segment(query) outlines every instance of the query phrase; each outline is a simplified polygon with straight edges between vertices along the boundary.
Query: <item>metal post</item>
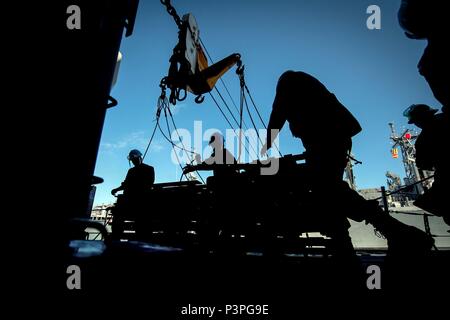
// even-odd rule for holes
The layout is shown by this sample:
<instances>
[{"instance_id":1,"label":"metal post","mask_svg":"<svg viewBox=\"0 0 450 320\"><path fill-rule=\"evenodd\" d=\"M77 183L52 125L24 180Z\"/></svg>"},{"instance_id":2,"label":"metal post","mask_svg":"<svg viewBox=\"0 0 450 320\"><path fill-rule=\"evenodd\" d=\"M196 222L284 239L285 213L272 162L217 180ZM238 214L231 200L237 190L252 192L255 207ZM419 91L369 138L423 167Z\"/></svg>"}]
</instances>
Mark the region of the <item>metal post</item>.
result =
<instances>
[{"instance_id":1,"label":"metal post","mask_svg":"<svg viewBox=\"0 0 450 320\"><path fill-rule=\"evenodd\" d=\"M383 186L381 186L381 190L383 203L384 210L387 214L389 212L387 199L385 187Z\"/></svg>"},{"instance_id":2,"label":"metal post","mask_svg":"<svg viewBox=\"0 0 450 320\"><path fill-rule=\"evenodd\" d=\"M430 236L432 236L430 227L429 222L428 214L426 213L425 212L423 216L424 220L424 224L425 232Z\"/></svg>"}]
</instances>

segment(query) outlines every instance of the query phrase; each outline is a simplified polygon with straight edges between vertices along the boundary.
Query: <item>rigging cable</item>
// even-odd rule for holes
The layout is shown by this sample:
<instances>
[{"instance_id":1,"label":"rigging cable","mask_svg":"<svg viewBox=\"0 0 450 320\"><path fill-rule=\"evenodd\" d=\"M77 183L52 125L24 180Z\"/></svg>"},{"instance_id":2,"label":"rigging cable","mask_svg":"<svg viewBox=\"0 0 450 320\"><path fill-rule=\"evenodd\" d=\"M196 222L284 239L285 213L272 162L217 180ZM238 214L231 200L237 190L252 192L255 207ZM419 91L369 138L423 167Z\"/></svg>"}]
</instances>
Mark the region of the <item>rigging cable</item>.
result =
<instances>
[{"instance_id":1,"label":"rigging cable","mask_svg":"<svg viewBox=\"0 0 450 320\"><path fill-rule=\"evenodd\" d=\"M242 149L242 128L243 112L243 108L244 92L242 88L243 86L243 68L245 68L241 65L242 66L238 66L238 68L235 72L239 75L241 87L240 96L240 106L239 113L240 117L239 130L239 145L238 158L238 162L240 162L241 155Z\"/></svg>"},{"instance_id":2,"label":"rigging cable","mask_svg":"<svg viewBox=\"0 0 450 320\"><path fill-rule=\"evenodd\" d=\"M182 146L185 151L187 159L189 159L190 158L187 152L189 151L191 154L195 154L195 151L190 151L186 149L180 135L179 134L178 129L176 125L172 114L170 110L170 108L167 108L170 117L174 128L180 142ZM196 171L196 172L203 183L205 183L198 171ZM193 160L194 159L191 159L191 164ZM167 118L166 119L167 121Z\"/></svg>"},{"instance_id":3,"label":"rigging cable","mask_svg":"<svg viewBox=\"0 0 450 320\"><path fill-rule=\"evenodd\" d=\"M161 127L159 123L159 120L157 120L157 126L159 129L159 130L163 136L172 146L173 147L175 147L175 144L166 136ZM182 167L181 162L176 152L174 152L175 156L177 160L178 164L183 171L183 165Z\"/></svg>"},{"instance_id":4,"label":"rigging cable","mask_svg":"<svg viewBox=\"0 0 450 320\"><path fill-rule=\"evenodd\" d=\"M177 148L186 152L187 157L189 160L188 152L195 154L195 152L185 149L183 143L182 145L183 147L181 147L176 144L168 137L166 135L160 125L159 122L161 111L164 110L165 117L169 135L170 135L170 127L167 118L167 110L168 108L171 116L172 116L170 110L170 106L167 99L165 91L165 85L161 82L160 86L162 90L161 96L158 99L156 118L156 124L150 139L143 157L144 158L152 142L157 128L159 128L159 130L163 136L169 143L173 148ZM176 152L174 152L181 169L183 170L183 167L179 158ZM182 144L182 142L173 118L172 119L173 123L177 134ZM205 183L203 179L200 174L196 171L201 181Z\"/></svg>"},{"instance_id":5,"label":"rigging cable","mask_svg":"<svg viewBox=\"0 0 450 320\"><path fill-rule=\"evenodd\" d=\"M228 111L231 115L237 126L239 126L239 123L230 109L226 101L223 97L218 88L215 86L214 88L223 102ZM223 79L222 78L218 79L220 80L228 95L234 107L238 114L240 113L240 112L230 92ZM201 38L199 36L199 40L210 61L214 64L214 61ZM245 136L246 141L249 145L256 156L259 160L259 154L255 149L252 144L251 145L247 136ZM245 129L248 130L248 126L243 118L243 124ZM246 152L250 154L248 151Z\"/></svg>"},{"instance_id":6,"label":"rigging cable","mask_svg":"<svg viewBox=\"0 0 450 320\"><path fill-rule=\"evenodd\" d=\"M267 132L267 126L262 117L257 106L256 105L252 96L244 80L244 88L245 88L255 110L258 116L260 121L266 130ZM256 127L251 115L248 106L246 98L245 100L245 96L244 94L245 104L246 102L248 112L254 127ZM273 145L273 146L279 154L282 158L283 156L281 152L276 144ZM260 142L262 143L261 139ZM259 133L258 136L259 138Z\"/></svg>"},{"instance_id":7,"label":"rigging cable","mask_svg":"<svg viewBox=\"0 0 450 320\"><path fill-rule=\"evenodd\" d=\"M171 144L173 148L178 147L178 148L183 150L184 149L178 146L169 138L168 138L159 124L159 122L158 121L158 126L160 131L167 141ZM183 167L177 153L175 151L174 153L176 158L179 166L183 172ZM166 119L167 128L170 135L170 128L168 125L169 124L167 118ZM204 184L204 182L200 175L199 176L203 182ZM183 176L186 174L182 173L182 177ZM186 150L184 151L189 151L187 150Z\"/></svg>"},{"instance_id":8,"label":"rigging cable","mask_svg":"<svg viewBox=\"0 0 450 320\"><path fill-rule=\"evenodd\" d=\"M266 130L267 130L267 126L262 117L258 107L257 106L255 102L245 81L244 80L243 84L246 91L251 101L252 105L256 112L260 121ZM220 80L226 91L231 100L234 107L237 112L240 113L240 112L229 91L228 88L222 78L220 78ZM211 62L214 63L214 62L205 45L201 38L199 36L199 40L203 48ZM274 145L274 147L280 155L281 156L283 156L277 145ZM246 124L244 120L244 126L247 130L248 128ZM256 131L256 127L254 123L253 122L253 126ZM258 158L259 158L259 153L255 152ZM226 103L222 97L222 99L226 105ZM249 115L251 118L250 112L249 110ZM216 90L218 91L217 87ZM260 140L262 143L261 139Z\"/></svg>"},{"instance_id":9,"label":"rigging cable","mask_svg":"<svg viewBox=\"0 0 450 320\"><path fill-rule=\"evenodd\" d=\"M228 95L237 113L239 113L239 110L229 90L221 76L220 80ZM206 48L201 38L199 37L200 42L210 61L214 64L214 61ZM225 100L221 97L225 104L226 104ZM244 127L246 127L246 124L244 120ZM219 90L215 87L215 88L217 91ZM231 114L233 113L229 110ZM221 96L219 92L218 92L220 96ZM236 119L236 123L237 125L237 121Z\"/></svg>"},{"instance_id":10,"label":"rigging cable","mask_svg":"<svg viewBox=\"0 0 450 320\"><path fill-rule=\"evenodd\" d=\"M257 113L259 118L265 129L267 129L267 127L255 103L246 83L244 81L244 86L250 98L254 108ZM239 112L238 108L227 87L225 83L221 77L220 80L224 87L234 106L237 112ZM212 59L210 54L201 38L199 37L200 42L208 57L213 64L215 60Z\"/></svg>"},{"instance_id":11,"label":"rigging cable","mask_svg":"<svg viewBox=\"0 0 450 320\"><path fill-rule=\"evenodd\" d=\"M183 26L183 22L182 20L177 13L175 8L171 5L170 0L160 0L161 3L165 6L168 13L172 16L175 21L175 22L180 30ZM236 119L231 111L220 93L216 87L216 89L221 98L224 102L228 110L236 122L237 123ZM213 98L214 101L230 126L233 127L230 123L222 110L215 99ZM211 61L212 63L211 55L210 57L209 53L200 38L200 42L203 47L207 53L207 54ZM225 87L229 95L231 96L222 79L221 80ZM242 124L241 123L240 128L242 128ZM241 146L241 140L240 142L240 148ZM256 155L258 155L257 151L256 153L255 151ZM241 132L243 130L240 130L240 134ZM235 102L232 99L233 103ZM210 92L211 98L212 96ZM247 153L249 153L248 150ZM192 36L192 31L191 34ZM241 121L242 123L242 118Z\"/></svg>"},{"instance_id":12,"label":"rigging cable","mask_svg":"<svg viewBox=\"0 0 450 320\"><path fill-rule=\"evenodd\" d=\"M227 117L218 103L214 97L211 93L209 93L212 99L219 110L222 114L225 119L230 127L235 131L237 131L236 130ZM244 144L244 148L249 155L250 153L246 146Z\"/></svg>"},{"instance_id":13,"label":"rigging cable","mask_svg":"<svg viewBox=\"0 0 450 320\"><path fill-rule=\"evenodd\" d=\"M187 159L190 159L188 152L192 154L195 154L195 152L190 150L186 149L182 140L178 132L178 130L173 119L173 117L172 121L174 125L175 131L180 141L182 147L180 147L174 143L171 139L168 139L174 148L176 145L177 147L185 152ZM172 115L170 109L170 104L165 104L164 113L167 129L170 136L170 127L169 122L167 116L167 109L171 117L172 117ZM183 170L183 165L182 167L181 162L179 159L178 155L174 152L176 156L178 162L182 170ZM205 183L205 182L197 170L196 171L196 172L202 182ZM186 176L184 173L182 174Z\"/></svg>"},{"instance_id":14,"label":"rigging cable","mask_svg":"<svg viewBox=\"0 0 450 320\"><path fill-rule=\"evenodd\" d=\"M244 85L244 86L250 99L255 110L256 111L259 118L265 129L267 130L267 126L262 118L262 117L256 105L248 88L245 82Z\"/></svg>"},{"instance_id":15,"label":"rigging cable","mask_svg":"<svg viewBox=\"0 0 450 320\"><path fill-rule=\"evenodd\" d=\"M264 127L267 128L255 103L245 82L241 82L241 94L240 109L239 111L225 83L221 77L220 79L221 82L229 96L235 108L240 115L240 120L238 125L237 120L231 111L222 95L216 86L215 88L217 92L224 103L228 111L231 115L239 127L239 150L238 161L240 161L242 150L242 130L243 124L248 129L243 118L243 99L245 99L245 94L243 90L244 86L250 98L260 120ZM165 6L167 11L173 18L179 29L183 28L183 22L177 13L175 8L171 4L170 0L159 0ZM199 36L199 41L211 62L214 63L212 58L203 42ZM210 92L211 96L222 114L230 126L233 127L216 101ZM259 152L255 151L253 147L249 142L247 135L246 140L249 144L259 160ZM255 130L256 130L259 140L261 141L259 134L254 123L253 119L251 119ZM251 116L248 106L247 105L247 108L250 118ZM280 154L281 156L281 153L276 146L275 146ZM248 154L250 154L247 148L246 150Z\"/></svg>"},{"instance_id":16,"label":"rigging cable","mask_svg":"<svg viewBox=\"0 0 450 320\"><path fill-rule=\"evenodd\" d=\"M153 139L156 132L156 130L158 126L158 124L156 123L153 130L151 137L148 143L145 151L143 156L143 160L144 160L151 144ZM156 118L154 121L158 121Z\"/></svg>"},{"instance_id":17,"label":"rigging cable","mask_svg":"<svg viewBox=\"0 0 450 320\"><path fill-rule=\"evenodd\" d=\"M244 81L244 86L255 110L261 122L266 130L267 132L267 126L262 118L262 117L257 106L256 105L252 96L245 82ZM276 144L273 145L273 146L282 158L283 155ZM251 118L250 111L248 111L249 113L250 118ZM253 119L252 122L253 124ZM254 123L253 125L255 126ZM246 103L247 105L247 102ZM247 107L248 109L248 106Z\"/></svg>"},{"instance_id":18,"label":"rigging cable","mask_svg":"<svg viewBox=\"0 0 450 320\"><path fill-rule=\"evenodd\" d=\"M240 161L241 154L242 150L242 124L244 123L245 127L248 128L243 120L243 101L242 103L243 96L241 91L241 106L240 111L238 110L239 115L240 113L240 119L239 123L228 106L228 105L219 90L215 87L217 92L224 103L228 111L231 115L236 123L239 127L239 152L238 161ZM171 5L170 0L159 0L165 6L167 11L173 18L179 29L183 28L183 22L177 13L175 8ZM212 63L214 63L209 52L203 42L201 38L199 38L200 44L204 49L208 57ZM237 111L237 107L226 85L222 78L220 79L232 102ZM222 110L219 106L216 100L213 98L214 101L219 108L222 114L230 125L232 127L230 123ZM256 156L259 160L259 152L255 151L253 147L249 142L247 135L246 140L252 148ZM258 111L258 115L262 121L262 119ZM255 109L256 107L255 103L254 105ZM248 151L247 149L247 153L250 154ZM247 90L249 92L248 87ZM210 92L211 98L212 96Z\"/></svg>"},{"instance_id":19,"label":"rigging cable","mask_svg":"<svg viewBox=\"0 0 450 320\"><path fill-rule=\"evenodd\" d=\"M161 100L164 99L164 100L161 106L160 104L160 100L158 100L158 105L159 103L157 114L157 118L159 122L160 114L161 110L163 110L166 112L165 110L168 108L169 104L166 97L161 96L160 98ZM176 144L168 137L166 135L162 130L160 130L164 138L175 148L194 154L195 152L184 148L179 146ZM170 136L170 132L169 130L169 134Z\"/></svg>"},{"instance_id":20,"label":"rigging cable","mask_svg":"<svg viewBox=\"0 0 450 320\"><path fill-rule=\"evenodd\" d=\"M143 158L144 159L150 147L157 129L158 127L164 138L173 146L174 146L173 142L165 135L161 128L159 124L160 114L162 109L164 109L164 105L168 102L166 102L167 98L166 99L164 88L163 91L160 97L158 98L157 109L156 120L155 118L156 123L151 136L147 145L146 149L144 153ZM177 147L179 146L174 145ZM161 85L160 86L163 88Z\"/></svg>"},{"instance_id":21,"label":"rigging cable","mask_svg":"<svg viewBox=\"0 0 450 320\"><path fill-rule=\"evenodd\" d=\"M218 89L215 86L215 89L223 102L225 106L233 118L237 126L239 126L239 122L238 121L233 114L229 107L227 103ZM250 142L247 136L245 136L246 141L251 148L253 152L257 155L257 158L259 158L258 153ZM245 129L248 130L248 128L244 121L243 123ZM235 130L233 127L231 128L234 130Z\"/></svg>"},{"instance_id":22,"label":"rigging cable","mask_svg":"<svg viewBox=\"0 0 450 320\"><path fill-rule=\"evenodd\" d=\"M264 144L262 140L256 127L256 125L251 114L247 101L247 100L244 93L243 95L244 103L246 107L246 109L248 113L250 120L256 133L259 143L261 143L261 145L265 145ZM266 129L267 131L267 128Z\"/></svg>"},{"instance_id":23,"label":"rigging cable","mask_svg":"<svg viewBox=\"0 0 450 320\"><path fill-rule=\"evenodd\" d=\"M222 95L219 90L215 87L214 88L224 104L228 111L231 115L233 119L237 126L239 126L239 122L234 115L230 109L228 105L224 99Z\"/></svg>"}]
</instances>

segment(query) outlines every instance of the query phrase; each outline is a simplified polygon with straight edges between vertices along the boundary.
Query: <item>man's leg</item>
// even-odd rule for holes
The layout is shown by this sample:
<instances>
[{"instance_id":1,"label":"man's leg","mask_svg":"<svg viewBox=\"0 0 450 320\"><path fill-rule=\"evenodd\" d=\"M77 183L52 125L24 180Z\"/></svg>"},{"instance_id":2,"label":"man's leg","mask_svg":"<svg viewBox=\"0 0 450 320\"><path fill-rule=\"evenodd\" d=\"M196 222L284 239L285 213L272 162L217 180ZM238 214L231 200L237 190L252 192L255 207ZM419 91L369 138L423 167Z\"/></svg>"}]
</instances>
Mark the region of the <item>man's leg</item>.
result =
<instances>
[{"instance_id":1,"label":"man's leg","mask_svg":"<svg viewBox=\"0 0 450 320\"><path fill-rule=\"evenodd\" d=\"M423 231L413 226L410 226L394 218L387 212L386 212L379 206L378 201L370 200L365 200L364 210L360 216L359 214L359 219L363 217L365 221L373 226L374 228L385 236L388 242L388 248L391 253L405 253L412 252L417 253L430 251L434 243L434 239Z\"/></svg>"},{"instance_id":2,"label":"man's leg","mask_svg":"<svg viewBox=\"0 0 450 320\"><path fill-rule=\"evenodd\" d=\"M388 239L389 252L397 253L414 251L417 252L430 251L435 241L423 231L412 226L407 225L393 218L379 206L378 201L368 200L364 199L359 193L349 187L349 186L342 178L345 166L342 160L344 156L348 152L346 148L348 144L343 144L341 148L330 148L329 152L325 154L318 154L312 159L314 160L310 166L312 174L311 179L313 187L318 195L323 194L331 194L331 201L334 205L335 211L343 213L349 218L355 221L360 222L364 221L371 224Z\"/></svg>"}]
</instances>

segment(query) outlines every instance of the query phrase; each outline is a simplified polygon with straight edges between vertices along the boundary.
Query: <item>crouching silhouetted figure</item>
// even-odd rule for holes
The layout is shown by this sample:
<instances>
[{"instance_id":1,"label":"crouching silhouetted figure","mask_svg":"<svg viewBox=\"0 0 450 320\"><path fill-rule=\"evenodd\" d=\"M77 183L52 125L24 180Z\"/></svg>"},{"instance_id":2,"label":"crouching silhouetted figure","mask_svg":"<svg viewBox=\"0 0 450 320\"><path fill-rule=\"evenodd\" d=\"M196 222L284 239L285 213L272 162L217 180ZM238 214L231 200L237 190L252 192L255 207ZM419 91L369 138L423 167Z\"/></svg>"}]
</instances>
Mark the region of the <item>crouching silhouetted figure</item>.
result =
<instances>
[{"instance_id":1,"label":"crouching silhouetted figure","mask_svg":"<svg viewBox=\"0 0 450 320\"><path fill-rule=\"evenodd\" d=\"M435 215L443 217L445 222L450 225L450 213L448 209L447 198L450 193L449 186L449 166L450 160L448 151L444 147L448 138L448 124L443 113L436 114L438 110L423 104L415 104L404 110L404 115L409 119L408 123L413 124L422 129L415 143L416 153L416 164L419 169L424 170L434 170L434 181L432 187L417 199L413 204Z\"/></svg>"},{"instance_id":2,"label":"crouching silhouetted figure","mask_svg":"<svg viewBox=\"0 0 450 320\"><path fill-rule=\"evenodd\" d=\"M367 201L355 191L342 179L352 145L352 137L360 132L361 128L358 122L353 116L321 82L309 74L302 72L287 71L280 78L277 84L276 95L269 121L267 141L260 153L265 153L271 146L277 135L271 134L272 129L281 130L286 120L294 137L300 138L306 151L306 162L312 193L319 201L326 194L327 202L323 207L336 214L345 216L358 222L365 221L371 224L387 238L390 252L403 252L410 250L417 252L430 250L434 240L424 232L414 227L406 225L393 218L379 207L377 201Z\"/></svg>"}]
</instances>

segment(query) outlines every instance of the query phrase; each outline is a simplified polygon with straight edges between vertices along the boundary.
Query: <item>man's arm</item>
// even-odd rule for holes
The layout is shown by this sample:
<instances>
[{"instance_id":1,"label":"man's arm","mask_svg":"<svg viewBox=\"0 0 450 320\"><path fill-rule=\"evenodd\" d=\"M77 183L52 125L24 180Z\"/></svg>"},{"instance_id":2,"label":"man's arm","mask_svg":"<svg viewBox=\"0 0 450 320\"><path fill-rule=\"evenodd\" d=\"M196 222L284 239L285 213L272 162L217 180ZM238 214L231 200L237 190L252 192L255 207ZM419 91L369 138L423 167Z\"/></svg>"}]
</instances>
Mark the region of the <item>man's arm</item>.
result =
<instances>
[{"instance_id":1,"label":"man's arm","mask_svg":"<svg viewBox=\"0 0 450 320\"><path fill-rule=\"evenodd\" d=\"M155 181L155 172L153 167L151 166L150 165L149 176L149 181L151 181L151 185L153 185Z\"/></svg>"},{"instance_id":2,"label":"man's arm","mask_svg":"<svg viewBox=\"0 0 450 320\"><path fill-rule=\"evenodd\" d=\"M127 173L127 174L124 181L120 184L122 185L116 188L111 190L111 193L114 197L117 192L125 190L127 185L129 175L130 173L130 169Z\"/></svg>"},{"instance_id":3,"label":"man's arm","mask_svg":"<svg viewBox=\"0 0 450 320\"><path fill-rule=\"evenodd\" d=\"M292 94L292 89L295 82L296 76L295 72L291 71L287 71L281 75L278 81L276 89L276 95L273 102L272 109L267 130L267 138L266 142L261 151L261 155L264 155L272 146L274 141L277 137L279 132L283 127L287 119L287 111L290 107L290 97Z\"/></svg>"},{"instance_id":4,"label":"man's arm","mask_svg":"<svg viewBox=\"0 0 450 320\"><path fill-rule=\"evenodd\" d=\"M113 189L112 188L111 193L114 197L116 193L120 191L123 191L124 190L123 183L121 183L123 184L119 187Z\"/></svg>"},{"instance_id":5,"label":"man's arm","mask_svg":"<svg viewBox=\"0 0 450 320\"><path fill-rule=\"evenodd\" d=\"M427 141L426 142L420 134L419 137L416 141L416 153L415 157L416 165L419 169L424 170L434 170L434 161L433 152L435 152L436 151L431 149L433 148L428 148Z\"/></svg>"},{"instance_id":6,"label":"man's arm","mask_svg":"<svg viewBox=\"0 0 450 320\"><path fill-rule=\"evenodd\" d=\"M284 91L280 89L278 85L276 96L274 100L272 110L269 121L267 129L267 135L266 142L261 150L261 155L263 155L272 147L273 143L277 137L279 132L282 128L286 122L287 118L285 111L286 106L284 105L286 97L284 95Z\"/></svg>"},{"instance_id":7,"label":"man's arm","mask_svg":"<svg viewBox=\"0 0 450 320\"><path fill-rule=\"evenodd\" d=\"M285 117L277 113L272 112L270 118L267 130L267 139L266 143L267 147L267 150L271 148L275 139L276 139L280 131L284 125L286 121Z\"/></svg>"}]
</instances>

